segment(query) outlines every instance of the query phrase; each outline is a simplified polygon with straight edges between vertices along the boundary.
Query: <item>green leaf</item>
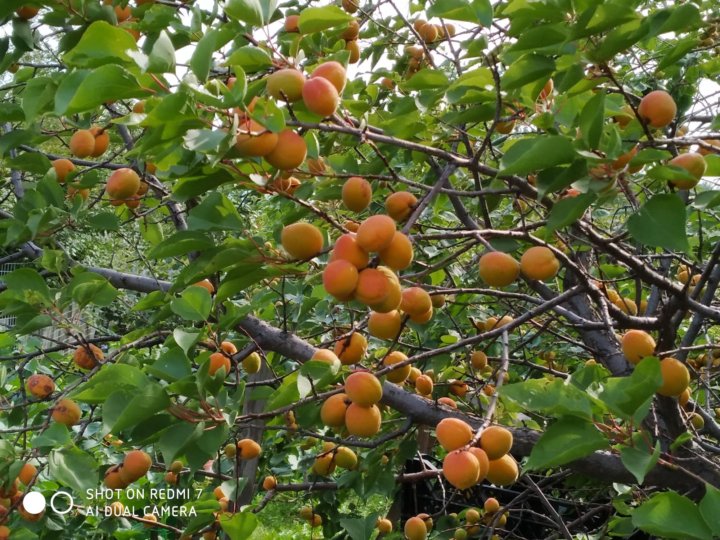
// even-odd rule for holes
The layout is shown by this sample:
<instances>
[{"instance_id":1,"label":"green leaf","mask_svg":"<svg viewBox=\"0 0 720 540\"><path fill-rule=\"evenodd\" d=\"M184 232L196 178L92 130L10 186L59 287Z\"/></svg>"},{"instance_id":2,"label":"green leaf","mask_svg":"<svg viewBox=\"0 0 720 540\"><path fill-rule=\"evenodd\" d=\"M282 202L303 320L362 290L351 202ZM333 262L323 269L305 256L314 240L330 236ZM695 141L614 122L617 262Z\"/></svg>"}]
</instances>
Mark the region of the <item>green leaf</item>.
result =
<instances>
[{"instance_id":1,"label":"green leaf","mask_svg":"<svg viewBox=\"0 0 720 540\"><path fill-rule=\"evenodd\" d=\"M651 498L637 508L632 513L632 523L638 528L648 533L667 539L690 540L712 540L712 531L704 521L697 505L690 499L672 491L653 494Z\"/></svg>"},{"instance_id":2,"label":"green leaf","mask_svg":"<svg viewBox=\"0 0 720 540\"><path fill-rule=\"evenodd\" d=\"M96 404L102 403L112 393L118 390L125 390L132 392L142 388L150 384L150 381L143 371L136 367L125 364L112 364L103 366L92 378L73 392L71 396L78 401Z\"/></svg>"},{"instance_id":3,"label":"green leaf","mask_svg":"<svg viewBox=\"0 0 720 540\"><path fill-rule=\"evenodd\" d=\"M221 527L231 540L245 540L249 538L259 523L256 515L251 512L247 511L245 512L235 513L231 515L221 514L219 521Z\"/></svg>"},{"instance_id":4,"label":"green leaf","mask_svg":"<svg viewBox=\"0 0 720 540\"><path fill-rule=\"evenodd\" d=\"M131 57L127 54L128 50L137 50L137 46L133 37L120 27L112 25L104 21L96 21L86 29L77 45L63 56L64 63L72 67L79 67L88 68L105 66L114 62L132 64Z\"/></svg>"},{"instance_id":5,"label":"green leaf","mask_svg":"<svg viewBox=\"0 0 720 540\"><path fill-rule=\"evenodd\" d=\"M657 390L662 385L662 378L659 360L654 357L647 357L637 364L630 376L608 378L603 384L597 397L604 402L613 413L625 419L633 419L637 425L644 419L648 412L650 404Z\"/></svg>"},{"instance_id":6,"label":"green leaf","mask_svg":"<svg viewBox=\"0 0 720 540\"><path fill-rule=\"evenodd\" d=\"M628 218L627 224L628 232L638 242L646 246L659 247L674 251L682 251L687 253L690 249L686 233L686 208L682 200L676 194L659 194L654 196L635 213Z\"/></svg>"},{"instance_id":7,"label":"green leaf","mask_svg":"<svg viewBox=\"0 0 720 540\"><path fill-rule=\"evenodd\" d=\"M212 54L229 42L234 36L234 32L228 28L223 28L217 29L212 29L205 33L196 46L190 61L190 67L192 71L202 83L207 79L212 63Z\"/></svg>"},{"instance_id":8,"label":"green leaf","mask_svg":"<svg viewBox=\"0 0 720 540\"><path fill-rule=\"evenodd\" d=\"M193 347L200 337L201 335L201 331L193 331L187 330L180 328L175 328L173 331L173 338L177 344L184 351L186 355L192 346Z\"/></svg>"},{"instance_id":9,"label":"green leaf","mask_svg":"<svg viewBox=\"0 0 720 540\"><path fill-rule=\"evenodd\" d=\"M258 47L250 46L243 46L233 52L225 63L226 65L241 66L244 71L248 73L254 73L266 69L272 65L272 59L266 51Z\"/></svg>"},{"instance_id":10,"label":"green leaf","mask_svg":"<svg viewBox=\"0 0 720 540\"><path fill-rule=\"evenodd\" d=\"M591 192L572 197L566 197L555 203L548 217L547 227L551 230L557 230L567 226L575 222L582 217L585 212L596 199L598 197Z\"/></svg>"},{"instance_id":11,"label":"green leaf","mask_svg":"<svg viewBox=\"0 0 720 540\"><path fill-rule=\"evenodd\" d=\"M183 138L184 146L192 151L203 152L216 153L217 149L220 148L224 140L231 137L227 132L219 130L201 129L188 131Z\"/></svg>"},{"instance_id":12,"label":"green leaf","mask_svg":"<svg viewBox=\"0 0 720 540\"><path fill-rule=\"evenodd\" d=\"M518 88L530 83L541 80L545 81L550 78L555 69L555 61L549 57L532 53L524 56L512 63L510 67L503 75L501 79L501 87L505 90L510 90Z\"/></svg>"},{"instance_id":13,"label":"green leaf","mask_svg":"<svg viewBox=\"0 0 720 540\"><path fill-rule=\"evenodd\" d=\"M202 435L203 429L203 424L191 424L183 422L171 426L163 432L158 442L158 446L166 463L172 462L176 457L180 455L184 448Z\"/></svg>"},{"instance_id":14,"label":"green leaf","mask_svg":"<svg viewBox=\"0 0 720 540\"><path fill-rule=\"evenodd\" d=\"M604 122L604 108L605 96L604 92L600 90L588 101L581 112L579 124L582 137L590 149L597 149L599 145L603 130Z\"/></svg>"},{"instance_id":15,"label":"green leaf","mask_svg":"<svg viewBox=\"0 0 720 540\"><path fill-rule=\"evenodd\" d=\"M512 400L529 411L553 415L570 415L591 420L595 406L594 399L578 388L561 379L550 380L546 379L531 379L521 382L502 386L502 398Z\"/></svg>"},{"instance_id":16,"label":"green leaf","mask_svg":"<svg viewBox=\"0 0 720 540\"><path fill-rule=\"evenodd\" d=\"M148 258L165 258L174 257L187 254L194 251L201 251L213 245L213 241L208 235L194 231L178 231L170 237L164 240L159 244L152 248L148 254Z\"/></svg>"},{"instance_id":17,"label":"green leaf","mask_svg":"<svg viewBox=\"0 0 720 540\"><path fill-rule=\"evenodd\" d=\"M8 290L21 291L25 291L31 294L40 296L44 299L49 301L51 296L50 290L47 285L43 277L36 271L30 268L20 268L2 277L2 281L6 284Z\"/></svg>"},{"instance_id":18,"label":"green leaf","mask_svg":"<svg viewBox=\"0 0 720 540\"><path fill-rule=\"evenodd\" d=\"M710 528L714 537L720 537L720 512L717 511L720 507L720 490L711 485L706 483L705 486L706 492L699 504L700 513Z\"/></svg>"},{"instance_id":19,"label":"green leaf","mask_svg":"<svg viewBox=\"0 0 720 540\"><path fill-rule=\"evenodd\" d=\"M660 455L661 450L659 441L658 440L652 452L648 451L646 442L640 436L636 442L636 446L623 446L621 450L621 459L624 465L636 478L638 483L642 484L646 475L656 464Z\"/></svg>"},{"instance_id":20,"label":"green leaf","mask_svg":"<svg viewBox=\"0 0 720 540\"><path fill-rule=\"evenodd\" d=\"M277 6L277 0L229 0L224 7L224 11L228 16L237 20L257 26L268 23Z\"/></svg>"},{"instance_id":21,"label":"green leaf","mask_svg":"<svg viewBox=\"0 0 720 540\"><path fill-rule=\"evenodd\" d=\"M163 387L156 383L152 383L140 388L133 392L131 401L127 405L119 416L111 426L113 432L117 433L129 427L135 426L144 420L165 409L171 404L170 399Z\"/></svg>"},{"instance_id":22,"label":"green leaf","mask_svg":"<svg viewBox=\"0 0 720 540\"><path fill-rule=\"evenodd\" d=\"M308 34L347 24L353 17L338 7L333 5L322 7L309 7L305 8L301 11L298 24L301 34Z\"/></svg>"},{"instance_id":23,"label":"green leaf","mask_svg":"<svg viewBox=\"0 0 720 540\"><path fill-rule=\"evenodd\" d=\"M527 463L527 469L542 469L562 465L586 456L597 450L609 447L608 439L590 422L576 417L563 417L548 427L533 448Z\"/></svg>"},{"instance_id":24,"label":"green leaf","mask_svg":"<svg viewBox=\"0 0 720 540\"><path fill-rule=\"evenodd\" d=\"M419 71L411 78L402 84L401 87L406 90L422 90L436 88L447 88L449 81L446 75L441 71L427 68Z\"/></svg>"},{"instance_id":25,"label":"green leaf","mask_svg":"<svg viewBox=\"0 0 720 540\"><path fill-rule=\"evenodd\" d=\"M98 475L98 464L91 455L74 446L52 450L48 457L49 474L56 482L70 487L77 492L84 493L86 490L98 487L99 480Z\"/></svg>"},{"instance_id":26,"label":"green leaf","mask_svg":"<svg viewBox=\"0 0 720 540\"><path fill-rule=\"evenodd\" d=\"M119 293L105 278L92 272L83 272L73 277L68 286L73 299L82 307L91 303L101 306L106 306L110 305Z\"/></svg>"},{"instance_id":27,"label":"green leaf","mask_svg":"<svg viewBox=\"0 0 720 540\"><path fill-rule=\"evenodd\" d=\"M245 226L243 221L232 202L225 196L217 192L212 192L196 207L191 210L188 217L188 226L189 230L199 231L243 231Z\"/></svg>"},{"instance_id":28,"label":"green leaf","mask_svg":"<svg viewBox=\"0 0 720 540\"><path fill-rule=\"evenodd\" d=\"M492 23L493 10L489 0L436 0L427 10L428 17L434 17L475 23L479 22L484 26L489 27Z\"/></svg>"},{"instance_id":29,"label":"green leaf","mask_svg":"<svg viewBox=\"0 0 720 540\"><path fill-rule=\"evenodd\" d=\"M56 94L55 111L58 115L71 114L90 110L109 101L143 97L147 94L147 90L143 90L134 76L122 67L114 64L99 67L91 71L87 70L75 72L63 80Z\"/></svg>"},{"instance_id":30,"label":"green leaf","mask_svg":"<svg viewBox=\"0 0 720 540\"><path fill-rule=\"evenodd\" d=\"M540 136L524 138L511 146L501 160L501 169L497 176L516 175L523 175L558 165L573 162L576 156L576 152L570 139L562 136Z\"/></svg>"},{"instance_id":31,"label":"green leaf","mask_svg":"<svg viewBox=\"0 0 720 540\"><path fill-rule=\"evenodd\" d=\"M379 513L373 513L363 518L341 518L339 522L341 526L348 534L352 540L369 540L374 534Z\"/></svg>"},{"instance_id":32,"label":"green leaf","mask_svg":"<svg viewBox=\"0 0 720 540\"><path fill-rule=\"evenodd\" d=\"M119 219L115 213L111 212L101 212L88 217L87 221L90 226L96 230L109 231L114 231L119 229Z\"/></svg>"},{"instance_id":33,"label":"green leaf","mask_svg":"<svg viewBox=\"0 0 720 540\"><path fill-rule=\"evenodd\" d=\"M63 424L52 422L47 430L34 437L31 444L32 448L58 448L66 445L71 442L70 430Z\"/></svg>"},{"instance_id":34,"label":"green leaf","mask_svg":"<svg viewBox=\"0 0 720 540\"><path fill-rule=\"evenodd\" d=\"M181 317L186 320L201 322L207 319L210 313L212 306L212 298L210 294L204 287L194 286L190 286L183 291L180 297L172 300L171 305L172 311Z\"/></svg>"},{"instance_id":35,"label":"green leaf","mask_svg":"<svg viewBox=\"0 0 720 540\"><path fill-rule=\"evenodd\" d=\"M162 30L154 43L149 56L149 64L146 71L153 73L166 73L175 71L175 49L171 40L166 31Z\"/></svg>"},{"instance_id":36,"label":"green leaf","mask_svg":"<svg viewBox=\"0 0 720 540\"><path fill-rule=\"evenodd\" d=\"M177 347L172 347L166 351L150 366L146 368L150 374L170 382L174 382L192 374L191 364L187 356L181 348Z\"/></svg>"}]
</instances>

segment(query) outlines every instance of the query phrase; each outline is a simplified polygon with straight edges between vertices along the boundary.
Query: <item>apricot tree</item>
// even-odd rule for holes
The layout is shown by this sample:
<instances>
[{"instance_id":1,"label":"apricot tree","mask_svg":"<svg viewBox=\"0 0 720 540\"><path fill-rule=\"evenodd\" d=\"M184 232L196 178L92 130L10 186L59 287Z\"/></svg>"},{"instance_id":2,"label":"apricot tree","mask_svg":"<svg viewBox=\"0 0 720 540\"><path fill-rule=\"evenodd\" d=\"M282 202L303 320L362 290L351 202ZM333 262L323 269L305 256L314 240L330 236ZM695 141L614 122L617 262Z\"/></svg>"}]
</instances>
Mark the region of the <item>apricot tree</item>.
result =
<instances>
[{"instance_id":1,"label":"apricot tree","mask_svg":"<svg viewBox=\"0 0 720 540\"><path fill-rule=\"evenodd\" d=\"M100 530L116 537L265 538L267 508L292 501L309 537L496 538L626 536L637 530L664 538L707 539L720 536L719 282L720 128L717 79L720 12L712 0L670 3L641 0L432 0L293 0L4 0L0 6L0 116L2 283L0 470L0 538L77 538ZM69 494L76 506L33 513L22 503L32 490L50 498L59 489ZM347 500L378 493L389 501L384 512L349 509Z\"/></svg>"}]
</instances>

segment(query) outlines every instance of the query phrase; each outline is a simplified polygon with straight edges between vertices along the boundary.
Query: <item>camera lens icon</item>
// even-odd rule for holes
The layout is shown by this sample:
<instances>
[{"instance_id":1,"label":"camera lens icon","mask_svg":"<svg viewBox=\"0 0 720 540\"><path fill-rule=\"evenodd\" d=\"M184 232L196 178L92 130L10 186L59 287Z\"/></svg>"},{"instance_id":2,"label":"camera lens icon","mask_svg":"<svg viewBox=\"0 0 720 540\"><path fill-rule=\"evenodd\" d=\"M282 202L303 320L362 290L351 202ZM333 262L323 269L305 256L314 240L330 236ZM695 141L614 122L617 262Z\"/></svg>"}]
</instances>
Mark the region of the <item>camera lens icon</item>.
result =
<instances>
[{"instance_id":1,"label":"camera lens icon","mask_svg":"<svg viewBox=\"0 0 720 540\"><path fill-rule=\"evenodd\" d=\"M56 493L50 498L49 505L53 512L59 515L63 515L68 513L73 509L74 501L73 497L68 493L60 491ZM44 495L39 492L30 492L25 495L22 501L23 508L30 514L39 514L47 508L48 504ZM63 504L62 499L66 499Z\"/></svg>"}]
</instances>

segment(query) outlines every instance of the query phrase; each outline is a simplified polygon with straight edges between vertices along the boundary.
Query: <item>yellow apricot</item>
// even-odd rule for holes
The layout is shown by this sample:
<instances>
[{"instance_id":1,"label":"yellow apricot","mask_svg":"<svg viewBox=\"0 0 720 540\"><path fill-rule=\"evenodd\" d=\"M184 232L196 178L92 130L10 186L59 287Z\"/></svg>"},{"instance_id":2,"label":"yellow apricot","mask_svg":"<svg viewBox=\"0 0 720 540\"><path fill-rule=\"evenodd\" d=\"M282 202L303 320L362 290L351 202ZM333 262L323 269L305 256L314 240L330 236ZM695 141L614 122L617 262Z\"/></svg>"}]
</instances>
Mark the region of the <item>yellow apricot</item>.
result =
<instances>
[{"instance_id":1,"label":"yellow apricot","mask_svg":"<svg viewBox=\"0 0 720 540\"><path fill-rule=\"evenodd\" d=\"M487 357L485 353L481 351L474 351L471 356L471 363L474 369L479 370L483 370L487 365Z\"/></svg>"},{"instance_id":2,"label":"yellow apricot","mask_svg":"<svg viewBox=\"0 0 720 540\"><path fill-rule=\"evenodd\" d=\"M695 187L705 173L707 168L707 164L703 156L698 153L691 152L689 153L681 154L670 160L669 164L687 170L693 177L693 179L681 178L674 178L669 181L679 189L687 190Z\"/></svg>"},{"instance_id":3,"label":"yellow apricot","mask_svg":"<svg viewBox=\"0 0 720 540\"><path fill-rule=\"evenodd\" d=\"M687 387L678 397L678 401L679 405L683 407L688 404L688 403L690 399L691 395L689 387Z\"/></svg>"},{"instance_id":4,"label":"yellow apricot","mask_svg":"<svg viewBox=\"0 0 720 540\"><path fill-rule=\"evenodd\" d=\"M450 417L442 419L436 426L436 438L443 448L448 451L452 451L465 446L472 440L474 433L470 425L459 419Z\"/></svg>"},{"instance_id":5,"label":"yellow apricot","mask_svg":"<svg viewBox=\"0 0 720 540\"><path fill-rule=\"evenodd\" d=\"M689 387L690 379L690 375L688 369L683 363L672 357L668 357L663 359L660 363L661 372L663 381L661 386L657 391L660 395L673 397L681 395L684 390Z\"/></svg>"},{"instance_id":6,"label":"yellow apricot","mask_svg":"<svg viewBox=\"0 0 720 540\"><path fill-rule=\"evenodd\" d=\"M367 208L370 203L372 196L372 187L368 181L361 177L351 177L343 184L342 193L342 199L345 207L354 212L360 212Z\"/></svg>"},{"instance_id":7,"label":"yellow apricot","mask_svg":"<svg viewBox=\"0 0 720 540\"><path fill-rule=\"evenodd\" d=\"M404 233L397 231L394 235L389 246L379 252L380 260L386 265L394 270L403 270L410 266L413 260L414 255L411 241Z\"/></svg>"},{"instance_id":8,"label":"yellow apricot","mask_svg":"<svg viewBox=\"0 0 720 540\"><path fill-rule=\"evenodd\" d=\"M392 531L393 527L392 523L389 519L385 518L378 518L376 523L376 527L381 534L388 534Z\"/></svg>"},{"instance_id":9,"label":"yellow apricot","mask_svg":"<svg viewBox=\"0 0 720 540\"><path fill-rule=\"evenodd\" d=\"M654 355L656 344L652 336L645 331L632 329L625 333L622 337L621 343L623 354L628 361L633 364L637 364L645 357Z\"/></svg>"},{"instance_id":10,"label":"yellow apricot","mask_svg":"<svg viewBox=\"0 0 720 540\"><path fill-rule=\"evenodd\" d=\"M430 396L432 393L434 385L432 380L429 376L425 375L418 375L414 381L416 391L420 394L424 396Z\"/></svg>"},{"instance_id":11,"label":"yellow apricot","mask_svg":"<svg viewBox=\"0 0 720 540\"><path fill-rule=\"evenodd\" d=\"M290 170L299 167L305 160L307 153L307 145L304 139L291 129L286 129L278 134L278 141L276 146L271 152L264 156L266 161L275 168L283 170Z\"/></svg>"},{"instance_id":12,"label":"yellow apricot","mask_svg":"<svg viewBox=\"0 0 720 540\"><path fill-rule=\"evenodd\" d=\"M381 415L380 411L376 405L364 406L354 402L348 406L345 417L345 424L348 431L351 435L362 437L372 437L380 431L381 423Z\"/></svg>"},{"instance_id":13,"label":"yellow apricot","mask_svg":"<svg viewBox=\"0 0 720 540\"><path fill-rule=\"evenodd\" d=\"M396 309L387 313L371 312L368 322L368 330L371 335L379 339L392 340L396 339L400 332L402 320L402 316Z\"/></svg>"},{"instance_id":14,"label":"yellow apricot","mask_svg":"<svg viewBox=\"0 0 720 540\"><path fill-rule=\"evenodd\" d=\"M505 486L513 484L517 481L519 475L519 471L517 463L509 453L496 460L490 460L487 478L489 482L498 486Z\"/></svg>"},{"instance_id":15,"label":"yellow apricot","mask_svg":"<svg viewBox=\"0 0 720 540\"><path fill-rule=\"evenodd\" d=\"M520 264L511 256L505 253L497 251L491 251L482 255L479 261L479 273L484 282L493 287L503 287L508 285L517 279L520 271Z\"/></svg>"},{"instance_id":16,"label":"yellow apricot","mask_svg":"<svg viewBox=\"0 0 720 540\"><path fill-rule=\"evenodd\" d=\"M320 411L321 422L328 427L338 427L344 425L345 421L345 416L349 401L347 394L342 393L331 396L324 401Z\"/></svg>"},{"instance_id":17,"label":"yellow apricot","mask_svg":"<svg viewBox=\"0 0 720 540\"><path fill-rule=\"evenodd\" d=\"M385 202L385 208L388 215L397 222L402 222L409 216L413 208L417 203L417 198L412 193L405 191L398 191L387 198Z\"/></svg>"},{"instance_id":18,"label":"yellow apricot","mask_svg":"<svg viewBox=\"0 0 720 540\"><path fill-rule=\"evenodd\" d=\"M670 124L675 118L677 111L677 107L672 97L667 92L660 90L656 90L649 93L642 98L638 107L638 115L651 127L658 128L662 128Z\"/></svg>"},{"instance_id":19,"label":"yellow apricot","mask_svg":"<svg viewBox=\"0 0 720 540\"><path fill-rule=\"evenodd\" d=\"M470 452L466 450L456 450L447 454L443 462L443 474L447 481L455 487L459 489L467 489L473 486L478 482L480 475L480 467L477 458Z\"/></svg>"},{"instance_id":20,"label":"yellow apricot","mask_svg":"<svg viewBox=\"0 0 720 540\"><path fill-rule=\"evenodd\" d=\"M391 243L396 231L395 223L389 216L383 215L375 215L368 218L362 222L356 234L356 240L359 246L367 252L378 252L383 250L388 247Z\"/></svg>"},{"instance_id":21,"label":"yellow apricot","mask_svg":"<svg viewBox=\"0 0 720 540\"><path fill-rule=\"evenodd\" d=\"M340 236L336 242L330 256L330 261L339 260L346 260L353 264L359 270L365 269L369 262L369 254L361 248L357 243L354 234L348 233Z\"/></svg>"},{"instance_id":22,"label":"yellow apricot","mask_svg":"<svg viewBox=\"0 0 720 540\"><path fill-rule=\"evenodd\" d=\"M482 432L480 442L481 447L486 453L490 460L497 460L509 452L512 446L513 441L513 437L511 432L503 427L499 426L489 426Z\"/></svg>"},{"instance_id":23,"label":"yellow apricot","mask_svg":"<svg viewBox=\"0 0 720 540\"><path fill-rule=\"evenodd\" d=\"M339 259L329 263L324 270L322 276L323 286L328 293L339 300L344 301L351 299L358 283L358 269L350 262L343 259Z\"/></svg>"},{"instance_id":24,"label":"yellow apricot","mask_svg":"<svg viewBox=\"0 0 720 540\"><path fill-rule=\"evenodd\" d=\"M311 224L303 222L297 222L283 228L281 235L281 242L284 249L295 259L309 259L317 255L322 251L324 242L322 234L318 228Z\"/></svg>"},{"instance_id":25,"label":"yellow apricot","mask_svg":"<svg viewBox=\"0 0 720 540\"><path fill-rule=\"evenodd\" d=\"M299 101L303 96L303 88L305 84L305 77L299 70L291 68L285 68L274 72L267 77L266 90L274 99L292 102Z\"/></svg>"},{"instance_id":26,"label":"yellow apricot","mask_svg":"<svg viewBox=\"0 0 720 540\"><path fill-rule=\"evenodd\" d=\"M495 498L491 497L485 500L484 509L486 513L492 514L496 512L500 509L500 502Z\"/></svg>"},{"instance_id":27,"label":"yellow apricot","mask_svg":"<svg viewBox=\"0 0 720 540\"><path fill-rule=\"evenodd\" d=\"M411 366L408 364L400 368L389 371L386 377L388 381L398 384L403 382L409 377ZM400 351L393 351L386 356L383 360L383 365L386 367L406 361L408 357Z\"/></svg>"},{"instance_id":28,"label":"yellow apricot","mask_svg":"<svg viewBox=\"0 0 720 540\"><path fill-rule=\"evenodd\" d=\"M345 391L348 397L352 402L362 406L369 406L378 403L382 397L382 386L379 380L371 373L364 371L356 371L349 375L345 382Z\"/></svg>"},{"instance_id":29,"label":"yellow apricot","mask_svg":"<svg viewBox=\"0 0 720 540\"><path fill-rule=\"evenodd\" d=\"M528 278L542 281L546 281L553 278L559 272L560 264L553 252L549 248L542 246L533 246L524 252L521 257L520 266L522 273Z\"/></svg>"},{"instance_id":30,"label":"yellow apricot","mask_svg":"<svg viewBox=\"0 0 720 540\"><path fill-rule=\"evenodd\" d=\"M339 94L342 94L344 88L347 80L346 70L340 62L330 61L321 64L314 69L311 75L311 78L321 77L326 79L331 82Z\"/></svg>"},{"instance_id":31,"label":"yellow apricot","mask_svg":"<svg viewBox=\"0 0 720 540\"><path fill-rule=\"evenodd\" d=\"M335 354L338 356L343 365L350 365L361 362L367 350L367 339L360 332L353 332L350 336L341 339L336 342L334 349Z\"/></svg>"},{"instance_id":32,"label":"yellow apricot","mask_svg":"<svg viewBox=\"0 0 720 540\"><path fill-rule=\"evenodd\" d=\"M349 448L344 446L340 446L335 450L334 460L337 465L342 468L350 470L355 469L358 462L358 458L356 454Z\"/></svg>"},{"instance_id":33,"label":"yellow apricot","mask_svg":"<svg viewBox=\"0 0 720 540\"><path fill-rule=\"evenodd\" d=\"M623 297L618 300L612 303L619 309L623 312L630 315L637 315L638 309L636 304L631 298Z\"/></svg>"},{"instance_id":34,"label":"yellow apricot","mask_svg":"<svg viewBox=\"0 0 720 540\"><path fill-rule=\"evenodd\" d=\"M354 64L358 62L360 58L361 51L357 40L346 41L345 49L350 52L349 64Z\"/></svg>"},{"instance_id":35,"label":"yellow apricot","mask_svg":"<svg viewBox=\"0 0 720 540\"><path fill-rule=\"evenodd\" d=\"M316 457L312 467L312 471L316 474L320 476L329 476L335 471L336 465L334 461L334 457L332 453L325 453Z\"/></svg>"}]
</instances>

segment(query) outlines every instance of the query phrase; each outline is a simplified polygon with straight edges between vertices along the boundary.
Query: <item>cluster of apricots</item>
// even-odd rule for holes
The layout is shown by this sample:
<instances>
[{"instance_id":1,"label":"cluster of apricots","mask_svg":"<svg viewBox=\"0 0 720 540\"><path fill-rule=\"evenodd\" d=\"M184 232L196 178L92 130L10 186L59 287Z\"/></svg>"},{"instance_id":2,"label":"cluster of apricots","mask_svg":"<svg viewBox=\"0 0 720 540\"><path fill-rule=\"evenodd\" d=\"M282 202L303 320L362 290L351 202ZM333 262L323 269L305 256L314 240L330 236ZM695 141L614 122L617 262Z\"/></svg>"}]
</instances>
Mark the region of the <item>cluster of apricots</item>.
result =
<instances>
[{"instance_id":1,"label":"cluster of apricots","mask_svg":"<svg viewBox=\"0 0 720 540\"><path fill-rule=\"evenodd\" d=\"M358 40L360 31L360 24L358 20L353 18L345 27L341 29L339 36L344 42L344 49L349 52L349 63L354 64L359 61L361 52ZM291 14L286 16L284 23L284 30L288 33L302 33L299 24L300 18L300 14ZM343 0L342 5L345 10L349 13L355 13L359 8L358 3L354 0Z\"/></svg>"},{"instance_id":2,"label":"cluster of apricots","mask_svg":"<svg viewBox=\"0 0 720 540\"><path fill-rule=\"evenodd\" d=\"M560 268L560 263L551 249L543 246L533 246L524 252L519 262L510 255L499 251L489 251L481 256L478 263L480 277L487 284L494 287L502 287L510 285L519 277L521 273L529 279L544 281L550 280L556 276Z\"/></svg>"},{"instance_id":3,"label":"cluster of apricots","mask_svg":"<svg viewBox=\"0 0 720 540\"><path fill-rule=\"evenodd\" d=\"M359 437L372 437L380 431L381 423L381 412L377 405L382 397L382 386L378 378L370 372L364 371L355 371L349 375L345 381L344 392L332 395L323 402L320 411L320 417L324 425L334 428L345 428L349 434ZM316 354L313 359L319 359ZM320 348L318 352L324 351Z\"/></svg>"},{"instance_id":4,"label":"cluster of apricots","mask_svg":"<svg viewBox=\"0 0 720 540\"><path fill-rule=\"evenodd\" d=\"M220 371L224 379L230 373L232 366L232 358L238 351L236 346L231 341L222 341L218 351L211 354L209 360L208 373L213 376ZM257 352L252 352L242 360L242 365L245 371L250 374L257 373L261 366L261 358Z\"/></svg>"},{"instance_id":5,"label":"cluster of apricots","mask_svg":"<svg viewBox=\"0 0 720 540\"><path fill-rule=\"evenodd\" d=\"M662 379L662 384L657 391L661 396L676 397L682 402L688 403L689 395L690 374L685 364L672 357L667 357L659 360ZM626 332L621 338L621 346L624 356L631 364L636 365L643 359L655 355L656 343L652 336L645 331L633 329Z\"/></svg>"},{"instance_id":6,"label":"cluster of apricots","mask_svg":"<svg viewBox=\"0 0 720 540\"><path fill-rule=\"evenodd\" d=\"M145 476L149 471L152 465L152 460L150 455L140 450L131 450L125 454L122 464L114 465L108 468L104 477L104 485L110 489L125 489L127 486Z\"/></svg>"},{"instance_id":7,"label":"cluster of apricots","mask_svg":"<svg viewBox=\"0 0 720 540\"><path fill-rule=\"evenodd\" d=\"M33 484L38 473L37 469L32 463L24 462L21 466L16 477L5 485L0 487L0 524L5 520L13 507L15 507L20 515L24 520L33 522L41 519L44 514L44 510L34 514L27 511L20 502L24 495L21 487L28 487ZM9 538L11 530L3 524L0 528L0 540Z\"/></svg>"},{"instance_id":8,"label":"cluster of apricots","mask_svg":"<svg viewBox=\"0 0 720 540\"><path fill-rule=\"evenodd\" d=\"M467 489L486 479L493 484L500 486L510 485L517 480L519 473L517 464L509 453L513 442L512 432L500 426L489 426L482 431L478 447L471 444L474 439L474 431L465 421L455 418L445 418L436 425L436 437L441 446L448 452L443 463L443 474L448 482L459 489Z\"/></svg>"},{"instance_id":9,"label":"cluster of apricots","mask_svg":"<svg viewBox=\"0 0 720 540\"><path fill-rule=\"evenodd\" d=\"M501 507L499 501L493 497L489 497L485 501L482 509L472 508L468 508L464 513L465 524L455 530L452 539L455 540L465 540L470 536L478 536L482 531L481 523L487 526L505 527L508 517L508 511L500 512ZM499 540L499 535L492 535L489 540ZM456 520L458 516L453 516Z\"/></svg>"},{"instance_id":10,"label":"cluster of apricots","mask_svg":"<svg viewBox=\"0 0 720 540\"><path fill-rule=\"evenodd\" d=\"M346 446L338 446L331 442L323 442L322 452L316 456L312 466L312 472L319 476L327 476L333 473L336 467L339 467L348 470L352 470L356 468L358 463L358 458L355 452Z\"/></svg>"}]
</instances>

